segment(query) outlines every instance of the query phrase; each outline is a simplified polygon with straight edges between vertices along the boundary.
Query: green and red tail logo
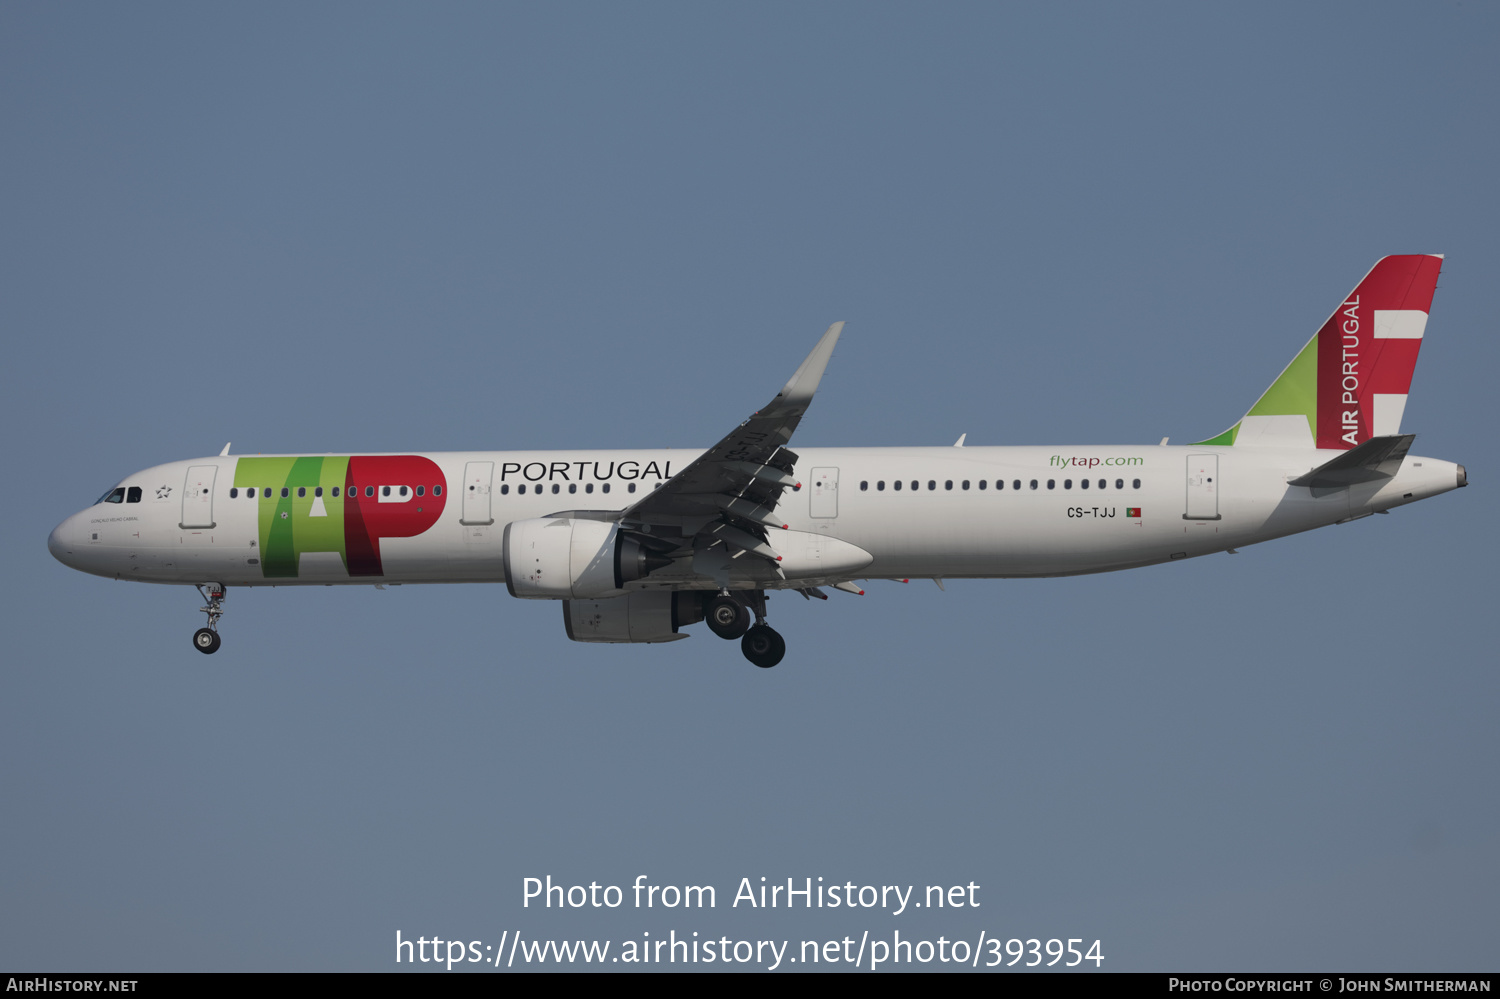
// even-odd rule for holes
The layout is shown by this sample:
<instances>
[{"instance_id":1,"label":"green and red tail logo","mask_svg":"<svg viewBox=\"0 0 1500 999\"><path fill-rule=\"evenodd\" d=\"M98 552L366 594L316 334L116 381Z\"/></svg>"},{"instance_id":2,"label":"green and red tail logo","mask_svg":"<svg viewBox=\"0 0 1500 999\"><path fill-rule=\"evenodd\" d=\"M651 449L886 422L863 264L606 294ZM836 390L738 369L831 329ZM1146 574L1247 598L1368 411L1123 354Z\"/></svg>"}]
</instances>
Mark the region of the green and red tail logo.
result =
<instances>
[{"instance_id":1,"label":"green and red tail logo","mask_svg":"<svg viewBox=\"0 0 1500 999\"><path fill-rule=\"evenodd\" d=\"M1383 257L1350 294L1239 423L1202 445L1299 446L1347 450L1373 437L1398 433L1442 261L1441 255L1404 255Z\"/></svg>"}]
</instances>

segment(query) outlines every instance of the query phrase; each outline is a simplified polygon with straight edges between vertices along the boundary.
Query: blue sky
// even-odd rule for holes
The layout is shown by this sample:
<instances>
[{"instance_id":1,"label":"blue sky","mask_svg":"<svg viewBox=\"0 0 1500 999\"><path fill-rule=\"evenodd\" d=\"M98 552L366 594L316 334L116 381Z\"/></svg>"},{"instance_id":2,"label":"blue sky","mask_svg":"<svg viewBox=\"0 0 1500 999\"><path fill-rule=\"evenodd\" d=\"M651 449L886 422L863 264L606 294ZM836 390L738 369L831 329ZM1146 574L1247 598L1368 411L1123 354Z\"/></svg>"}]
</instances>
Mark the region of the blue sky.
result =
<instances>
[{"instance_id":1,"label":"blue sky","mask_svg":"<svg viewBox=\"0 0 1500 999\"><path fill-rule=\"evenodd\" d=\"M387 970L396 933L493 941L501 932L622 939L647 932L808 939L874 934L1099 938L1110 970L1443 970L1493 967L1498 910L1494 616L1494 340L1500 16L1491 5L1210 5L9 5L0 10L2 406L14 479L1 535L9 654L0 687L0 966L47 970ZM776 391L830 321L849 324L796 444L1114 444L1201 440L1235 421L1380 255L1447 253L1405 422L1421 453L1467 464L1473 487L1381 517L1184 564L1082 579L888 584L817 606L779 595L770 610L792 651L776 671L757 671L706 632L667 647L587 647L567 642L555 606L513 601L500 586L256 590L231 594L219 655L195 654L196 593L80 576L46 554L46 532L129 471L234 446L241 453L709 445ZM981 884L981 908L943 913L751 912L726 906L741 877L877 884ZM715 884L721 905L708 913L522 909L521 879L550 874L560 882Z\"/></svg>"}]
</instances>

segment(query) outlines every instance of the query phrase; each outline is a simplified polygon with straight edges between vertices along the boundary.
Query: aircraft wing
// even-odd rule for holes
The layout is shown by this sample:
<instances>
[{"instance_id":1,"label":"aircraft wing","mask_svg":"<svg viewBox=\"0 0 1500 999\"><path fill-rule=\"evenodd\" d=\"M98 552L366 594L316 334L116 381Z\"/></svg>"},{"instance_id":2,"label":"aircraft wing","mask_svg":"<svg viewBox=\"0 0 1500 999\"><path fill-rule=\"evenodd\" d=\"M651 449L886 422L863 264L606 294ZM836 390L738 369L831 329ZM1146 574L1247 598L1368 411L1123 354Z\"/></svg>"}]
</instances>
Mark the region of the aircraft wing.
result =
<instances>
[{"instance_id":1,"label":"aircraft wing","mask_svg":"<svg viewBox=\"0 0 1500 999\"><path fill-rule=\"evenodd\" d=\"M777 557L765 530L785 526L774 511L786 488L800 488L793 471L798 456L785 447L811 402L844 325L840 321L831 325L777 396L675 476L622 512L619 518L622 528L646 535L642 542L659 541L658 548L708 547L721 541L738 552L749 552L775 562Z\"/></svg>"}]
</instances>

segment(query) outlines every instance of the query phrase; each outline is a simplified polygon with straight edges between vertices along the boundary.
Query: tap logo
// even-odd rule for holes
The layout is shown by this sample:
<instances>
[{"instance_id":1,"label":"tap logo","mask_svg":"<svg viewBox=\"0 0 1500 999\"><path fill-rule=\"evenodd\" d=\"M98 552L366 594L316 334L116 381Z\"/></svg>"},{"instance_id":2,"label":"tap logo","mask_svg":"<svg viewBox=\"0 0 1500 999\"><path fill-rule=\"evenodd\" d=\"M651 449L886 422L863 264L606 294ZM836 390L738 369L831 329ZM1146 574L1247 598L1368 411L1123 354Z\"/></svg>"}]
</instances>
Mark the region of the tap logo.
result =
<instances>
[{"instance_id":1,"label":"tap logo","mask_svg":"<svg viewBox=\"0 0 1500 999\"><path fill-rule=\"evenodd\" d=\"M303 553L330 552L339 554L350 577L382 577L381 540L421 535L437 522L446 504L446 481L440 468L428 458L409 455L361 456L246 457L237 460L234 476L236 490L257 501L262 575L266 578L297 578Z\"/></svg>"}]
</instances>

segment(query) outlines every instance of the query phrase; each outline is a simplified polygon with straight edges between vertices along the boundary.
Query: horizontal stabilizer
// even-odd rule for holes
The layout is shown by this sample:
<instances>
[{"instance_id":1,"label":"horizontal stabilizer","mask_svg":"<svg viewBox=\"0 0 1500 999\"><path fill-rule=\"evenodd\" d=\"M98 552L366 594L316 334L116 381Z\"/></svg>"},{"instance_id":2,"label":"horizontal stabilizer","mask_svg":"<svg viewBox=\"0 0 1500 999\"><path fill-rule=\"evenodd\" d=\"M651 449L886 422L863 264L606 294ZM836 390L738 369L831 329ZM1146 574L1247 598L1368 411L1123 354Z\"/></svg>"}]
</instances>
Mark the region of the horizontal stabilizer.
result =
<instances>
[{"instance_id":1,"label":"horizontal stabilizer","mask_svg":"<svg viewBox=\"0 0 1500 999\"><path fill-rule=\"evenodd\" d=\"M1339 489L1353 484L1393 477L1399 469L1415 438L1414 434L1373 437L1298 478L1290 480L1290 484L1318 489Z\"/></svg>"}]
</instances>

